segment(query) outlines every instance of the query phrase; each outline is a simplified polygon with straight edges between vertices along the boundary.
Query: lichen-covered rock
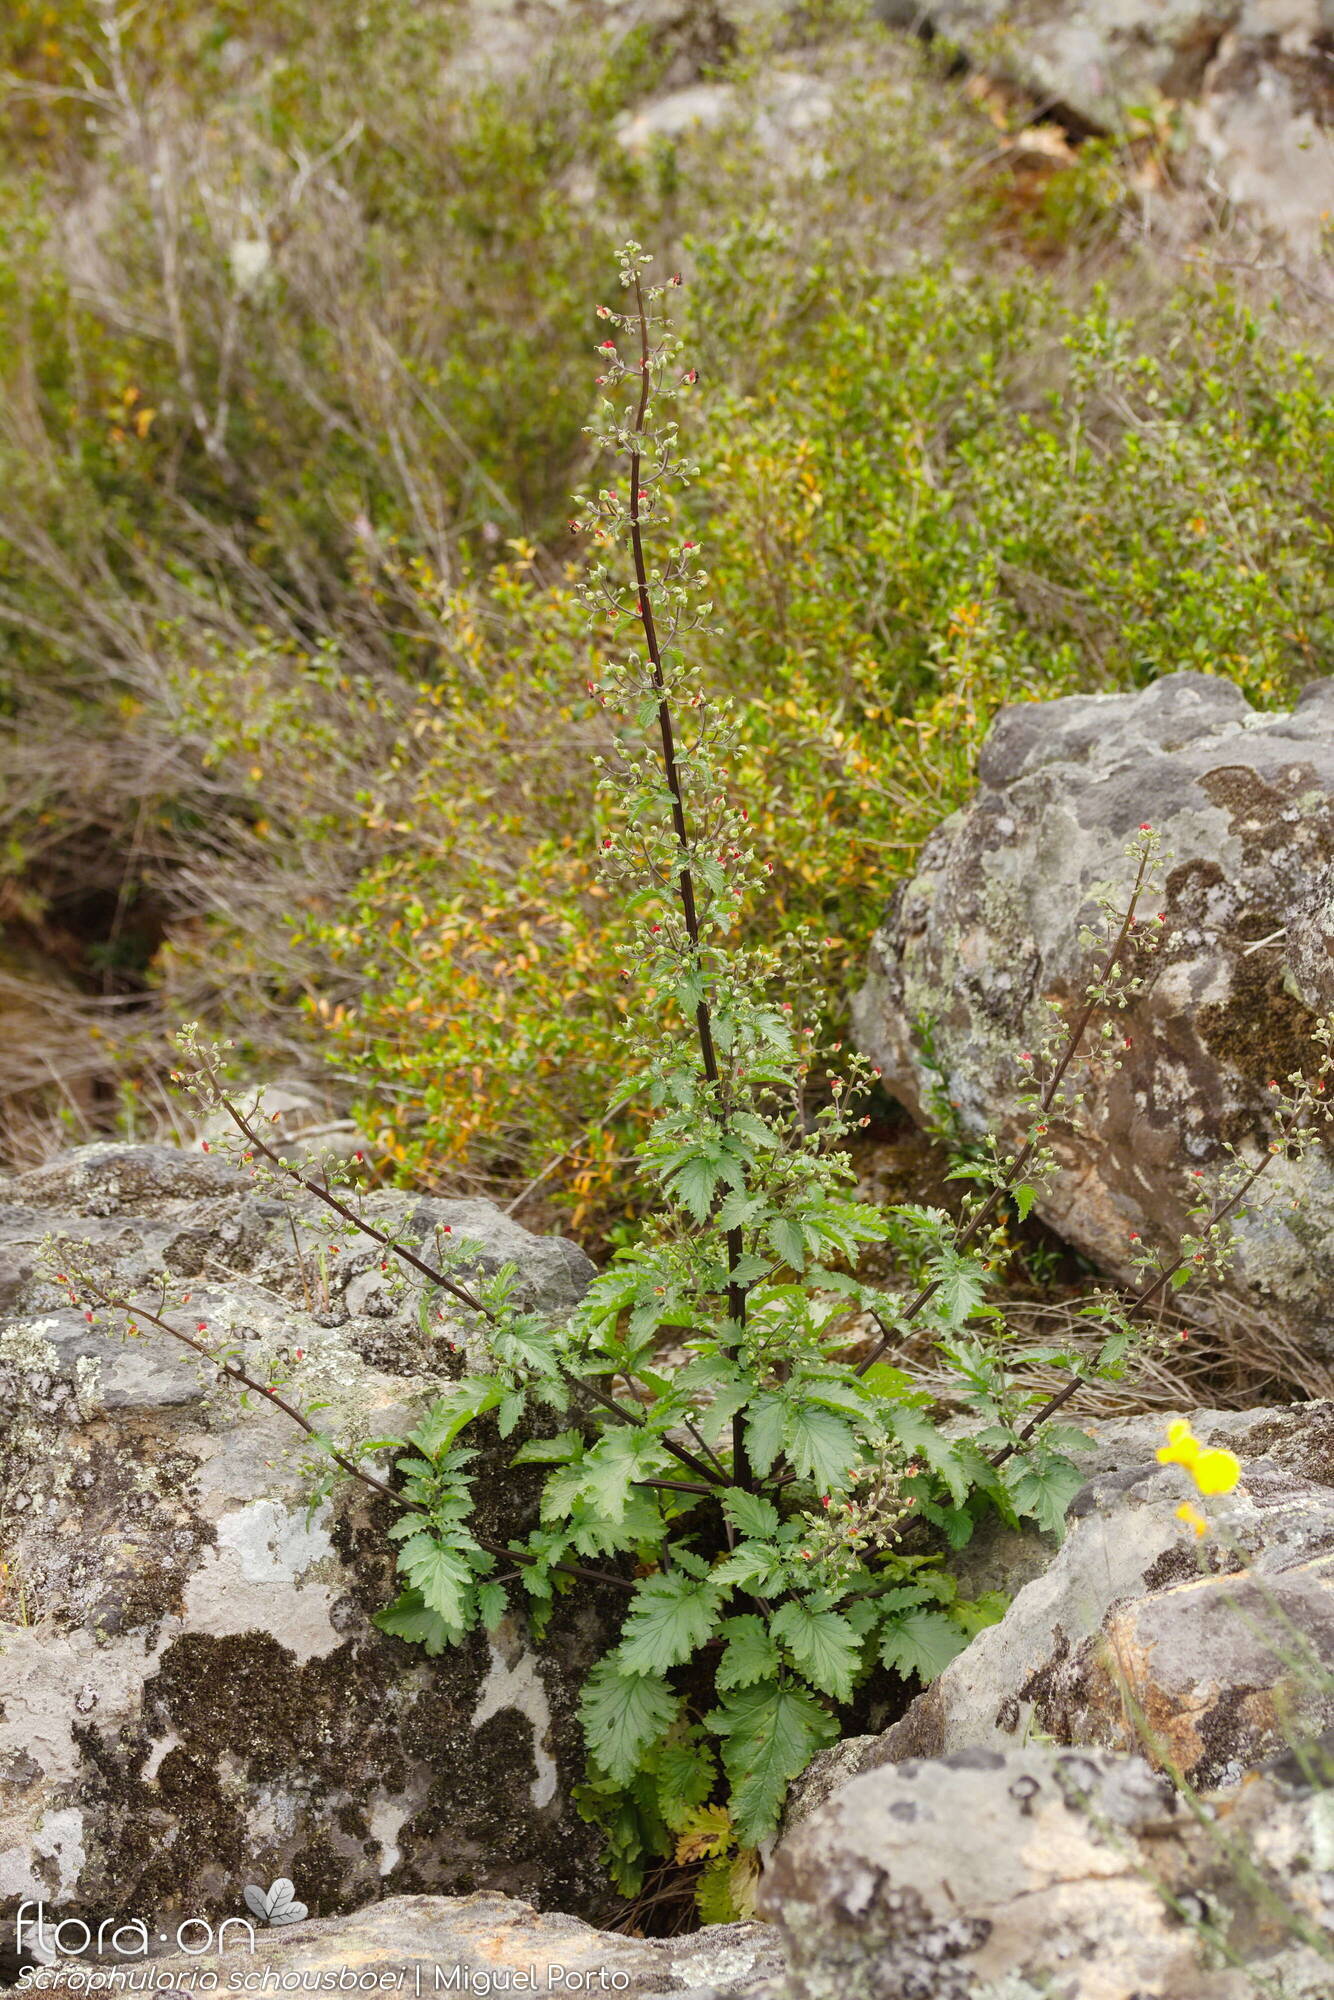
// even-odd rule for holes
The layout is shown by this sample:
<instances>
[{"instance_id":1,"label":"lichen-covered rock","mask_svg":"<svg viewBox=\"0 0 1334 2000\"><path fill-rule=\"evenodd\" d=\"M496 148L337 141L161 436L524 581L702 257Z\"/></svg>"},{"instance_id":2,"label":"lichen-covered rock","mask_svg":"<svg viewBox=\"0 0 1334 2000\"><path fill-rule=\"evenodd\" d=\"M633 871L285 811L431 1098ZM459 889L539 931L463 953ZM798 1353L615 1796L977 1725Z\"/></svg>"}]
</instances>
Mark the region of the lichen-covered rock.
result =
<instances>
[{"instance_id":1,"label":"lichen-covered rock","mask_svg":"<svg viewBox=\"0 0 1334 2000\"><path fill-rule=\"evenodd\" d=\"M1201 1784L1215 1784L1257 1764L1287 1741L1284 1711L1316 1728L1323 1726L1328 1692L1313 1661L1330 1658L1329 1564L1334 1548L1334 1405L1323 1403L1266 1411L1191 1413L1200 1441L1234 1451L1243 1466L1237 1490L1210 1505L1215 1531L1201 1542L1175 1511L1194 1491L1186 1474L1155 1459L1167 1422L1162 1416L1090 1421L1091 1450L1082 1456L1088 1481L1070 1505L1067 1536L1041 1573L1019 1589L1000 1623L982 1630L887 1731L825 1752L802 1781L791 1819L827 1790L825 1760L836 1760L839 1779L902 1759L1013 1747L1036 1730L1064 1744L1144 1748L1137 1716ZM1294 1677L1289 1662L1304 1647L1309 1672Z\"/></svg>"},{"instance_id":2,"label":"lichen-covered rock","mask_svg":"<svg viewBox=\"0 0 1334 2000\"><path fill-rule=\"evenodd\" d=\"M1334 9L1327 0L920 0L878 0L877 12L894 26L931 26L961 45L979 64L1020 83L1078 127L1115 131L1124 127L1129 109L1161 97L1182 107L1185 131L1194 136L1212 168L1216 190L1305 252L1318 250L1334 196L1334 78Z\"/></svg>"},{"instance_id":3,"label":"lichen-covered rock","mask_svg":"<svg viewBox=\"0 0 1334 2000\"><path fill-rule=\"evenodd\" d=\"M1271 1778L1256 1779L1196 1817L1181 1807L1170 1786L1137 1758L1033 1748L974 1752L872 1772L848 1783L782 1841L761 1891L761 1908L784 1933L793 2000L1151 2000L1251 2000L1250 1966L1288 2000L1315 2000L1329 1991L1330 1958L1301 1935L1327 1933L1334 1900L1333 1793L1292 1792ZM1215 1929L1227 1952L1211 1952L1201 1938L1204 1923Z\"/></svg>"},{"instance_id":4,"label":"lichen-covered rock","mask_svg":"<svg viewBox=\"0 0 1334 2000\"><path fill-rule=\"evenodd\" d=\"M342 1910L385 1893L489 1889L596 1912L607 1895L595 1840L568 1803L583 1760L575 1707L581 1678L606 1643L613 1607L587 1586L558 1606L550 1643L536 1655L517 1621L434 1660L373 1628L369 1616L395 1595L389 1504L347 1484L310 1511L295 1430L272 1408L246 1408L161 1334L121 1344L34 1275L41 1237L59 1231L92 1244L108 1268L133 1281L164 1266L215 1334L227 1328L250 1356L286 1355L304 1388L365 1437L400 1435L449 1363L419 1326L414 1301L387 1290L376 1252L295 1253L286 1213L216 1158L155 1147L93 1146L0 1187L0 1678L0 1911L33 1897L62 1912L159 1916L237 1911L246 1882L288 1875L314 1914ZM570 1243L533 1237L483 1202L443 1203L384 1193L370 1198L379 1219L477 1239L483 1263L517 1262L526 1294L555 1312L573 1305L592 1267ZM527 1532L538 1483L526 1472L478 1485L485 1532Z\"/></svg>"},{"instance_id":5,"label":"lichen-covered rock","mask_svg":"<svg viewBox=\"0 0 1334 2000\"><path fill-rule=\"evenodd\" d=\"M1206 1576L1133 1600L1108 1614L1101 1632L1086 1639L1065 1662L1050 1669L1034 1707L1043 1728L1059 1742L1136 1750L1151 1745L1153 1760L1176 1769L1196 1788L1210 1789L1237 1780L1295 1739L1304 1740L1334 1725L1334 1691L1327 1668L1334 1655L1334 1555L1275 1574Z\"/></svg>"},{"instance_id":6,"label":"lichen-covered rock","mask_svg":"<svg viewBox=\"0 0 1334 2000\"><path fill-rule=\"evenodd\" d=\"M516 1991L540 1994L683 1995L705 2000L767 2000L776 1993L783 1958L775 1931L759 1923L719 1925L697 1935L651 1940L598 1930L568 1915L541 1914L526 1904L494 1894L478 1893L465 1897L395 1896L344 1917L300 1923L289 1930L257 1931L252 1942L239 1927L229 1927L218 1952L201 1952L202 1932L186 1933L191 1952L160 1957L151 1972L164 1985L205 1969L217 1974L219 1987L228 1991L230 1979L245 1979L252 1991L320 1990L320 1981L346 1972L362 1982L360 1990L478 1993ZM81 1972L68 1965L65 1980L55 1974L46 1990L77 1990ZM71 1931L59 1941L78 1945L78 1932ZM436 1968L453 1984L436 1985Z\"/></svg>"},{"instance_id":7,"label":"lichen-covered rock","mask_svg":"<svg viewBox=\"0 0 1334 2000\"><path fill-rule=\"evenodd\" d=\"M1149 986L1120 1019L1131 1043L1118 1073L1091 1086L1080 1130L1053 1121L1056 1179L1037 1204L1044 1221L1118 1277L1133 1277L1134 1238L1174 1254L1200 1187L1193 1174L1219 1160L1225 1142L1255 1160L1270 1143L1267 1084L1310 1061L1310 1032L1334 982L1328 897L1334 854L1334 679L1312 684L1290 714L1257 714L1230 682L1188 672L1163 678L1138 695L1079 697L1003 709L981 752L978 796L935 831L872 946L868 979L854 1006L858 1041L883 1069L888 1087L919 1117L942 1080L968 1134L1018 1134L1019 1055L1041 1032L1043 999L1077 996L1088 976L1077 935L1095 885L1126 879L1125 843L1142 822L1161 830L1167 854L1161 948L1148 964ZM1324 1361L1334 1355L1334 1155L1326 1138L1300 1165L1277 1159L1266 1181L1281 1197L1239 1224L1240 1259L1228 1282L1284 1324L1299 1347ZM932 1058L922 1044L921 1017L930 1017Z\"/></svg>"}]
</instances>

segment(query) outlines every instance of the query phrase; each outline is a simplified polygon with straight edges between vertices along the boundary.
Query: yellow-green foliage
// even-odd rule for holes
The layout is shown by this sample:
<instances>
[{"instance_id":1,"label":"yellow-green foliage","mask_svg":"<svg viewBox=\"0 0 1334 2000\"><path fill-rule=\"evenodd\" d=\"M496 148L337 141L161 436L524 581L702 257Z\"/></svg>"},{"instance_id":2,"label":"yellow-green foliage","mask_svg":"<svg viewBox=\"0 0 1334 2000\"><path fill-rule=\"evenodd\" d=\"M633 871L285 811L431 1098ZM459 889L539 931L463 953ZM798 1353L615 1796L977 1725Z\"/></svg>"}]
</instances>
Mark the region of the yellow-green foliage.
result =
<instances>
[{"instance_id":1,"label":"yellow-green foliage","mask_svg":"<svg viewBox=\"0 0 1334 2000\"><path fill-rule=\"evenodd\" d=\"M1179 354L1148 359L1103 303L1076 314L1033 280L983 289L966 273L912 271L851 298L832 294L795 354L777 341L759 382L700 402L701 478L691 494L726 638L709 659L710 677L739 704L743 739L735 784L774 863L778 921L811 929L812 976L828 994L849 981L887 889L932 825L967 795L979 738L1001 700L1136 682L1186 664L1229 674L1261 702L1305 677L1330 638L1307 490L1319 463L1322 401L1307 363L1270 357L1266 385L1241 375L1254 333L1228 299L1183 297L1169 321ZM562 1155L549 1184L571 1191L580 1215L616 1206L617 1162L630 1133L596 1122L616 1056L624 941L592 876L592 784L585 765L598 733L571 584L574 569L522 547L483 579L451 593L418 564L410 576L448 636L447 666L404 707L388 764L367 788L355 837L373 857L335 909L314 914L306 939L357 981L355 1005L312 999L337 1064L368 1079L363 1115L406 1172L426 1182L472 1172L514 1186Z\"/></svg>"},{"instance_id":2,"label":"yellow-green foliage","mask_svg":"<svg viewBox=\"0 0 1334 2000\"><path fill-rule=\"evenodd\" d=\"M582 12L514 72L463 63L465 11L353 0L253 8L179 0L147 9L112 52L89 0L11 15L0 48L21 79L0 196L0 618L6 637L0 704L23 734L22 778L3 823L11 888L38 919L109 854L108 884L161 885L177 917L151 971L163 1013L221 1018L260 1065L325 1056L362 1093L361 1115L405 1176L516 1193L536 1175L583 1220L611 1216L637 1113L599 1123L618 1049L624 945L594 880L590 757L606 736L572 584L584 556L564 496L584 476L597 298L610 246L631 231L686 269L684 333L701 381L682 413L700 470L679 518L701 545L722 630L704 669L740 705L739 793L775 865L769 920L808 930L810 979L832 997L849 985L886 895L931 826L967 794L977 743L1000 701L1133 684L1186 665L1227 674L1265 702L1331 666L1329 386L1283 325L1215 282L1114 253L1116 159L1100 154L1096 204L1050 180L1041 207L1043 273L999 239L994 128L911 40L886 36L849 3L737 47L712 14L619 36ZM737 83L732 122L626 152L614 120L661 84L712 73ZM764 143L752 110L785 60L830 86L819 173ZM83 76L91 96L50 95Z\"/></svg>"}]
</instances>

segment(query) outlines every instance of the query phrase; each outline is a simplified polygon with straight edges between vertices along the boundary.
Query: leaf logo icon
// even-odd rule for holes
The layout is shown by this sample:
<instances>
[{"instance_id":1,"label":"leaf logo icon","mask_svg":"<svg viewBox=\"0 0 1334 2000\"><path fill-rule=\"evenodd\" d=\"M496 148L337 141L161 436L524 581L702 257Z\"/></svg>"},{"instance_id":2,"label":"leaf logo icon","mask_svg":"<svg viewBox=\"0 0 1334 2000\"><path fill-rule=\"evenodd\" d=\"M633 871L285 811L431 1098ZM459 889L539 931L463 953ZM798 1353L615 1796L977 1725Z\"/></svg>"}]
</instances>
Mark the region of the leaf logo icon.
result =
<instances>
[{"instance_id":1,"label":"leaf logo icon","mask_svg":"<svg viewBox=\"0 0 1334 2000\"><path fill-rule=\"evenodd\" d=\"M244 1901L252 1914L272 1928L302 1922L308 1915L307 1905L295 1900L294 1884L287 1878L277 1878L266 1891L255 1885L248 1885L244 1891Z\"/></svg>"}]
</instances>

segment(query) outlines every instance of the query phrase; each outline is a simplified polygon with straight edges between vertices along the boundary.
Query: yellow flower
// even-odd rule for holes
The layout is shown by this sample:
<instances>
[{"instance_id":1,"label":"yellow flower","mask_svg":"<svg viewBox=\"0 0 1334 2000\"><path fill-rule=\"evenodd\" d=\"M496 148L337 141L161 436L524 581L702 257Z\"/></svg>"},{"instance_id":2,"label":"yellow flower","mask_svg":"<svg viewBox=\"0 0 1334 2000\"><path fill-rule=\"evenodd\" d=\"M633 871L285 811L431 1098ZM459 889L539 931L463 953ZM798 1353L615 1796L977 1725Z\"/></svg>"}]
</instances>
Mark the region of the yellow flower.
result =
<instances>
[{"instance_id":1,"label":"yellow flower","mask_svg":"<svg viewBox=\"0 0 1334 2000\"><path fill-rule=\"evenodd\" d=\"M1240 1462L1234 1454L1224 1449L1207 1449L1200 1451L1189 1469L1199 1492L1204 1496L1231 1492L1238 1483L1241 1471Z\"/></svg>"},{"instance_id":2,"label":"yellow flower","mask_svg":"<svg viewBox=\"0 0 1334 2000\"><path fill-rule=\"evenodd\" d=\"M1208 1523L1204 1516L1189 1502L1184 1502L1176 1509L1176 1517L1192 1527L1197 1537L1203 1537L1208 1531Z\"/></svg>"},{"instance_id":3,"label":"yellow flower","mask_svg":"<svg viewBox=\"0 0 1334 2000\"><path fill-rule=\"evenodd\" d=\"M1159 1461L1166 1464L1179 1464L1189 1471L1201 1495L1215 1495L1232 1491L1239 1481L1241 1470L1240 1462L1234 1454L1224 1449L1206 1448L1195 1438L1187 1421L1175 1420L1168 1425L1168 1445L1159 1448L1156 1455Z\"/></svg>"},{"instance_id":4,"label":"yellow flower","mask_svg":"<svg viewBox=\"0 0 1334 2000\"><path fill-rule=\"evenodd\" d=\"M1190 1468L1201 1448L1193 1435L1188 1422L1184 1420L1173 1420L1168 1427L1169 1444L1158 1449L1156 1455L1159 1461L1166 1464L1180 1464Z\"/></svg>"}]
</instances>

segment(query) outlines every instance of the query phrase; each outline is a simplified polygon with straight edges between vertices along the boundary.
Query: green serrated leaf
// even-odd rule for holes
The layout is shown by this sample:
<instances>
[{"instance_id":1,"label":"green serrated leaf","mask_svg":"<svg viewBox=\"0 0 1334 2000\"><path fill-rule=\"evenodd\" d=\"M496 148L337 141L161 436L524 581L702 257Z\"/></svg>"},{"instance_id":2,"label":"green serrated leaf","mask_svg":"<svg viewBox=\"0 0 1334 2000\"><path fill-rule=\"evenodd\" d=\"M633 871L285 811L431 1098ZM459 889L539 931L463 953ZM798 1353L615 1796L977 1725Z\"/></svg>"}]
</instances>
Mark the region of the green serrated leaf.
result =
<instances>
[{"instance_id":1,"label":"green serrated leaf","mask_svg":"<svg viewBox=\"0 0 1334 2000\"><path fill-rule=\"evenodd\" d=\"M437 1613L426 1606L419 1591L409 1590L404 1592L390 1605L372 1615L371 1622L382 1632L410 1643L421 1645L428 1657L436 1657L458 1641L454 1629Z\"/></svg>"},{"instance_id":2,"label":"green serrated leaf","mask_svg":"<svg viewBox=\"0 0 1334 2000\"><path fill-rule=\"evenodd\" d=\"M530 1463L563 1463L582 1454L584 1440L576 1430L565 1430L553 1437L533 1439L524 1443L509 1462L514 1466Z\"/></svg>"},{"instance_id":3,"label":"green serrated leaf","mask_svg":"<svg viewBox=\"0 0 1334 2000\"><path fill-rule=\"evenodd\" d=\"M457 1382L431 1406L418 1425L409 1435L407 1441L427 1458L434 1460L451 1445L462 1429L479 1415L495 1407L506 1393L505 1384L495 1376L468 1376Z\"/></svg>"},{"instance_id":4,"label":"green serrated leaf","mask_svg":"<svg viewBox=\"0 0 1334 2000\"><path fill-rule=\"evenodd\" d=\"M880 1653L883 1664L907 1677L915 1675L925 1683L934 1679L964 1647L968 1637L953 1620L942 1611L918 1609L894 1614L881 1629Z\"/></svg>"},{"instance_id":5,"label":"green serrated leaf","mask_svg":"<svg viewBox=\"0 0 1334 2000\"><path fill-rule=\"evenodd\" d=\"M719 1228L725 1231L745 1227L763 1213L766 1206L764 1197L747 1194L743 1188L735 1188L728 1192L719 1206L715 1220Z\"/></svg>"},{"instance_id":6,"label":"green serrated leaf","mask_svg":"<svg viewBox=\"0 0 1334 2000\"><path fill-rule=\"evenodd\" d=\"M715 1684L719 1691L748 1686L760 1681L775 1679L780 1663L778 1650L764 1622L757 1614L743 1614L724 1620L719 1628L727 1642L715 1672Z\"/></svg>"},{"instance_id":7,"label":"green serrated leaf","mask_svg":"<svg viewBox=\"0 0 1334 2000\"><path fill-rule=\"evenodd\" d=\"M879 1360L871 1365L860 1378L862 1386L867 1392L880 1399L920 1406L930 1403L929 1392L916 1387L912 1377L904 1371Z\"/></svg>"},{"instance_id":8,"label":"green serrated leaf","mask_svg":"<svg viewBox=\"0 0 1334 2000\"><path fill-rule=\"evenodd\" d=\"M970 1600L958 1600L952 1608L952 1615L961 1625L969 1638L982 1629L999 1622L1004 1616L1011 1600L1003 1591L990 1591Z\"/></svg>"},{"instance_id":9,"label":"green serrated leaf","mask_svg":"<svg viewBox=\"0 0 1334 2000\"><path fill-rule=\"evenodd\" d=\"M477 1604L479 1617L484 1628L489 1632L494 1632L509 1611L509 1601L503 1585L493 1582L481 1584L477 1591Z\"/></svg>"},{"instance_id":10,"label":"green serrated leaf","mask_svg":"<svg viewBox=\"0 0 1334 2000\"><path fill-rule=\"evenodd\" d=\"M888 1419L895 1434L905 1449L924 1459L945 1483L955 1504L960 1505L966 1498L972 1483L966 1458L940 1433L935 1424L918 1412L899 1406L888 1413Z\"/></svg>"},{"instance_id":11,"label":"green serrated leaf","mask_svg":"<svg viewBox=\"0 0 1334 2000\"><path fill-rule=\"evenodd\" d=\"M461 1638L471 1623L470 1593L473 1580L471 1568L457 1550L440 1542L428 1532L419 1532L403 1545L398 1558L398 1568L420 1594L427 1608L437 1613L457 1638Z\"/></svg>"},{"instance_id":12,"label":"green serrated leaf","mask_svg":"<svg viewBox=\"0 0 1334 2000\"><path fill-rule=\"evenodd\" d=\"M763 1392L753 1398L749 1406L746 1423L746 1446L751 1465L762 1476L770 1470L783 1445L786 1410L783 1399L769 1392Z\"/></svg>"},{"instance_id":13,"label":"green serrated leaf","mask_svg":"<svg viewBox=\"0 0 1334 2000\"><path fill-rule=\"evenodd\" d=\"M720 1590L757 1588L763 1591L773 1581L782 1578L783 1560L780 1554L764 1542L749 1541L742 1543L716 1566L711 1573L714 1584Z\"/></svg>"},{"instance_id":14,"label":"green serrated leaf","mask_svg":"<svg viewBox=\"0 0 1334 2000\"><path fill-rule=\"evenodd\" d=\"M748 1493L733 1486L722 1493L721 1498L724 1511L738 1533L745 1538L766 1539L778 1534L781 1523L778 1511L772 1503L761 1496Z\"/></svg>"},{"instance_id":15,"label":"green serrated leaf","mask_svg":"<svg viewBox=\"0 0 1334 2000\"><path fill-rule=\"evenodd\" d=\"M784 1437L787 1455L797 1473L812 1480L822 1492L834 1491L846 1485L848 1472L859 1457L855 1436L848 1424L833 1412L808 1403L787 1405Z\"/></svg>"},{"instance_id":16,"label":"green serrated leaf","mask_svg":"<svg viewBox=\"0 0 1334 2000\"><path fill-rule=\"evenodd\" d=\"M975 1528L974 1516L965 1508L945 1507L920 1498L917 1503L917 1512L925 1519L942 1529L952 1550L959 1550L966 1546L972 1538Z\"/></svg>"},{"instance_id":17,"label":"green serrated leaf","mask_svg":"<svg viewBox=\"0 0 1334 2000\"><path fill-rule=\"evenodd\" d=\"M681 1701L659 1674L622 1672L613 1655L596 1664L585 1683L580 1702L580 1715L589 1752L596 1766L618 1784L626 1784L638 1769L645 1751L663 1736L676 1717Z\"/></svg>"},{"instance_id":18,"label":"green serrated leaf","mask_svg":"<svg viewBox=\"0 0 1334 2000\"><path fill-rule=\"evenodd\" d=\"M669 1193L686 1208L696 1222L702 1224L707 1220L722 1177L718 1163L714 1158L692 1153L679 1165L670 1177L667 1184Z\"/></svg>"},{"instance_id":19,"label":"green serrated leaf","mask_svg":"<svg viewBox=\"0 0 1334 2000\"><path fill-rule=\"evenodd\" d=\"M1021 1515L1027 1515L1036 1520L1041 1528L1059 1538L1064 1536L1066 1509L1074 1496L1086 1482L1086 1475L1064 1458L1035 1456L1027 1461L1016 1461L1006 1483L1013 1503Z\"/></svg>"},{"instance_id":20,"label":"green serrated leaf","mask_svg":"<svg viewBox=\"0 0 1334 2000\"><path fill-rule=\"evenodd\" d=\"M621 1520L635 1493L634 1482L659 1461L660 1453L655 1442L637 1429L623 1426L608 1428L593 1449L586 1452L579 1466L578 1491L612 1526Z\"/></svg>"},{"instance_id":21,"label":"green serrated leaf","mask_svg":"<svg viewBox=\"0 0 1334 2000\"><path fill-rule=\"evenodd\" d=\"M623 1673L656 1673L686 1660L710 1636L717 1619L717 1587L712 1577L701 1581L676 1573L642 1580L631 1601L615 1656Z\"/></svg>"},{"instance_id":22,"label":"green serrated leaf","mask_svg":"<svg viewBox=\"0 0 1334 2000\"><path fill-rule=\"evenodd\" d=\"M709 1798L717 1779L717 1763L711 1745L692 1737L681 1741L672 1741L664 1744L656 1759L656 1777L659 1809L666 1825L674 1832L679 1832L697 1808Z\"/></svg>"},{"instance_id":23,"label":"green serrated leaf","mask_svg":"<svg viewBox=\"0 0 1334 2000\"><path fill-rule=\"evenodd\" d=\"M772 1681L733 1691L705 1720L706 1726L723 1738L722 1762L731 1787L731 1812L741 1841L756 1846L776 1828L789 1783L803 1771L817 1749L838 1738L838 1721L806 1691Z\"/></svg>"},{"instance_id":24,"label":"green serrated leaf","mask_svg":"<svg viewBox=\"0 0 1334 2000\"><path fill-rule=\"evenodd\" d=\"M696 1906L702 1926L710 1926L735 1922L737 1915L732 1889L733 1856L724 1855L709 1862L698 1876L694 1890Z\"/></svg>"},{"instance_id":25,"label":"green serrated leaf","mask_svg":"<svg viewBox=\"0 0 1334 2000\"><path fill-rule=\"evenodd\" d=\"M805 1231L800 1223L787 1217L779 1216L770 1221L767 1231L768 1238L779 1260L798 1272L804 1271L807 1260L807 1245Z\"/></svg>"},{"instance_id":26,"label":"green serrated leaf","mask_svg":"<svg viewBox=\"0 0 1334 2000\"><path fill-rule=\"evenodd\" d=\"M790 1600L779 1606L771 1621L772 1637L786 1646L796 1667L812 1685L843 1703L851 1699L854 1677L861 1663L861 1645L855 1630L845 1617L834 1610L813 1610L802 1600Z\"/></svg>"},{"instance_id":27,"label":"green serrated leaf","mask_svg":"<svg viewBox=\"0 0 1334 2000\"><path fill-rule=\"evenodd\" d=\"M932 1274L939 1284L936 1297L950 1326L959 1327L985 1303L985 1278L980 1260L948 1249L939 1259L932 1261Z\"/></svg>"}]
</instances>

